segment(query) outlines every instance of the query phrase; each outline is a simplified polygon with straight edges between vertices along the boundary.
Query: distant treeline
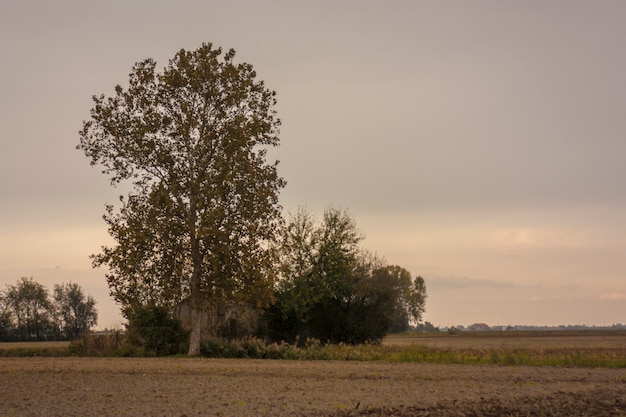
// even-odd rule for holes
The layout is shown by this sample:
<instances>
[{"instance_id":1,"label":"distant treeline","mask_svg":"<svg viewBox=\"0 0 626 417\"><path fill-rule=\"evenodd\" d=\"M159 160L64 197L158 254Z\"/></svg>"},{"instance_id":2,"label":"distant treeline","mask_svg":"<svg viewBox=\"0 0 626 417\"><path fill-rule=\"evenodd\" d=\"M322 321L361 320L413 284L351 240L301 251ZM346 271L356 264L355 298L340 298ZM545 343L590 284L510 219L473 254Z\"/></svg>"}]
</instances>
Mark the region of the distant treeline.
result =
<instances>
[{"instance_id":1,"label":"distant treeline","mask_svg":"<svg viewBox=\"0 0 626 417\"><path fill-rule=\"evenodd\" d=\"M559 331L612 330L626 330L626 325L619 323L604 326L572 325L562 325L550 326L546 325L542 326L532 325L501 325L489 326L483 323L477 323L467 326L460 325L456 326L437 328L437 331L449 332L449 333L469 331ZM425 331L418 328L414 331Z\"/></svg>"},{"instance_id":2,"label":"distant treeline","mask_svg":"<svg viewBox=\"0 0 626 417\"><path fill-rule=\"evenodd\" d=\"M7 285L5 290L0 290L0 341L32 341L55 340L73 340L97 324L97 312L95 306L95 300L90 296L86 296L80 286L72 282L54 286L52 294L45 287L31 278L21 277L15 285Z\"/></svg>"}]
</instances>

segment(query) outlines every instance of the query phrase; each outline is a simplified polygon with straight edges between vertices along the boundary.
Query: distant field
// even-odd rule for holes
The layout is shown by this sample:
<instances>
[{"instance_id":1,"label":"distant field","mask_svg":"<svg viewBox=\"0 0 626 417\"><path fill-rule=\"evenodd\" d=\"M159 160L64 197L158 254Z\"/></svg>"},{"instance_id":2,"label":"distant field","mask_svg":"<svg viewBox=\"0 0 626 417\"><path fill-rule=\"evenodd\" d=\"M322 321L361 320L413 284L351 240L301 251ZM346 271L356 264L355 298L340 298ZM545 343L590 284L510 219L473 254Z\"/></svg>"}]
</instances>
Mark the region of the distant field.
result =
<instances>
[{"instance_id":1,"label":"distant field","mask_svg":"<svg viewBox=\"0 0 626 417\"><path fill-rule=\"evenodd\" d=\"M40 341L38 342L4 342L0 343L0 349L50 349L65 348L69 346L70 342L66 341Z\"/></svg>"},{"instance_id":2,"label":"distant field","mask_svg":"<svg viewBox=\"0 0 626 417\"><path fill-rule=\"evenodd\" d=\"M552 348L587 348L626 349L626 331L609 331L551 332L468 332L452 335L446 333L436 334L410 334L392 335L385 337L382 343L385 346L417 345L434 348L482 349L495 348L523 349ZM70 342L64 341L42 341L40 342L0 342L0 349L57 349L69 347Z\"/></svg>"},{"instance_id":3,"label":"distant field","mask_svg":"<svg viewBox=\"0 0 626 417\"><path fill-rule=\"evenodd\" d=\"M506 349L551 349L574 348L591 349L595 348L610 349L626 349L626 331L590 331L568 332L548 331L542 332L466 332L454 335L450 335L446 333L436 334L407 334L387 336L383 341L383 345L419 345L434 348L481 349L501 348Z\"/></svg>"}]
</instances>

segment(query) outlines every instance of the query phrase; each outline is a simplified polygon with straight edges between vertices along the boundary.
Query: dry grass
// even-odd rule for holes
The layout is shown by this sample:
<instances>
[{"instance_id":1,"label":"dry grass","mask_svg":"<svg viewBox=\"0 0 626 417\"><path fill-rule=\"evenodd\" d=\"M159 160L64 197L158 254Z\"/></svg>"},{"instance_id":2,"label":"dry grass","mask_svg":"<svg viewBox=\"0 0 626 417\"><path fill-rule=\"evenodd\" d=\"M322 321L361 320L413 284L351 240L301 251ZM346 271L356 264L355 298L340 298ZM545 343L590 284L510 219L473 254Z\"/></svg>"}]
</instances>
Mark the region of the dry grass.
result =
<instances>
[{"instance_id":1,"label":"dry grass","mask_svg":"<svg viewBox=\"0 0 626 417\"><path fill-rule=\"evenodd\" d=\"M265 344L262 340L252 339L233 341L214 340L205 344L202 350L204 356L218 358L243 358L266 359L404 362L451 364L559 366L626 368L626 332L549 332L525 333L511 332L505 333L490 332L486 333L467 333L460 335L437 334L433 335L399 335L387 337L381 345L322 345L314 341L303 347L285 344ZM0 356L143 356L142 350L128 345L119 333L105 336L91 335L69 345L65 342L12 343L0 345Z\"/></svg>"},{"instance_id":2,"label":"dry grass","mask_svg":"<svg viewBox=\"0 0 626 417\"><path fill-rule=\"evenodd\" d=\"M451 335L446 333L436 334L431 333L390 335L383 340L383 345L417 345L434 348L484 349L489 348L523 349L580 348L590 349L594 348L609 349L613 348L626 349L626 331L537 331L535 332L470 332Z\"/></svg>"},{"instance_id":3,"label":"dry grass","mask_svg":"<svg viewBox=\"0 0 626 417\"><path fill-rule=\"evenodd\" d=\"M70 354L69 349L70 342L62 341L43 341L39 342L4 342L0 343L0 357L22 357L41 356L50 357L67 356Z\"/></svg>"},{"instance_id":4,"label":"dry grass","mask_svg":"<svg viewBox=\"0 0 626 417\"><path fill-rule=\"evenodd\" d=\"M61 349L69 347L70 342L66 341L39 341L37 342L6 342L0 343L0 350L21 349Z\"/></svg>"}]
</instances>

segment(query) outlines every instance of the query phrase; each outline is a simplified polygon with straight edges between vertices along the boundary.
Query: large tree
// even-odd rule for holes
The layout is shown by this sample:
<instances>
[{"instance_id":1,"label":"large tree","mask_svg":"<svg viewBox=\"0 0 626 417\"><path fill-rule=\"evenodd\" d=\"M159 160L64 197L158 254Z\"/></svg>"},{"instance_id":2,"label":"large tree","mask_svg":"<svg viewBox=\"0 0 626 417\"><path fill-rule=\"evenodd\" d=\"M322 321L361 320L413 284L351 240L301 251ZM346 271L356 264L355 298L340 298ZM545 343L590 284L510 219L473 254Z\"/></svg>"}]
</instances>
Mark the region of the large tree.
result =
<instances>
[{"instance_id":1,"label":"large tree","mask_svg":"<svg viewBox=\"0 0 626 417\"><path fill-rule=\"evenodd\" d=\"M94 266L109 266L107 277L111 293L129 315L133 306L170 305L186 300L190 303L192 326L188 354L199 354L202 308L209 302L252 300L260 303L270 292L272 281L272 244L281 219L277 195L286 182L277 173L277 162L267 162L267 150L279 144L278 130L280 123L275 111L275 93L258 80L251 64L234 62L235 53L204 44L195 51L180 50L161 72L155 71L156 61L147 59L133 66L127 89L117 85L113 97L94 96L95 107L91 110L91 120L84 122L78 147L109 176L113 185L129 179L133 185L132 191L122 201L119 211L107 205L105 220L116 243L94 257Z\"/></svg>"}]
</instances>

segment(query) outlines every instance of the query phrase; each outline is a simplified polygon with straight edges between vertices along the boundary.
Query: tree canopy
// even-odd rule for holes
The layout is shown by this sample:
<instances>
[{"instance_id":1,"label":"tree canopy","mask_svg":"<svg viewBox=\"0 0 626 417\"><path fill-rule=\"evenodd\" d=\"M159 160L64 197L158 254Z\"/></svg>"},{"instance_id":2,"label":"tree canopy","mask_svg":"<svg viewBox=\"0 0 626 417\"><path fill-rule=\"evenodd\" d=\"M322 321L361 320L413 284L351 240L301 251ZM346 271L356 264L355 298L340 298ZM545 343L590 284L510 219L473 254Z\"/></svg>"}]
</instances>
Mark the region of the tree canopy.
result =
<instances>
[{"instance_id":1,"label":"tree canopy","mask_svg":"<svg viewBox=\"0 0 626 417\"><path fill-rule=\"evenodd\" d=\"M78 147L91 159L91 164L101 166L113 185L126 181L133 183L132 191L122 199L119 210L107 204L105 219L115 243L93 257L94 266L108 266L107 279L112 296L121 304L128 318L133 308L147 305L172 306L185 300L192 305L192 325L189 354L199 354L201 308L206 302L239 301L267 302L274 278L272 244L281 221L278 193L286 183L277 173L278 162L267 162L267 150L279 144L279 120L274 109L276 103L275 92L267 89L249 63L234 63L235 50L225 52L209 43L194 51L180 50L161 72L156 72L156 62L150 59L136 63L131 72L127 89L118 85L111 97L95 96L90 120L84 122Z\"/></svg>"},{"instance_id":2,"label":"tree canopy","mask_svg":"<svg viewBox=\"0 0 626 417\"><path fill-rule=\"evenodd\" d=\"M398 266L385 264L384 260L361 248L360 243L364 236L357 229L355 220L346 212L339 209L331 208L325 211L321 224L316 225L311 214L302 208L286 222L281 238L281 276L275 288L275 301L267 311L268 329L271 338L292 342L298 340L303 343L309 337L332 343L344 342L353 344L378 341L392 329L406 330L411 322L419 322L424 311L426 292L424 281L421 277L412 278L408 270Z\"/></svg>"},{"instance_id":3,"label":"tree canopy","mask_svg":"<svg viewBox=\"0 0 626 417\"><path fill-rule=\"evenodd\" d=\"M98 315L95 306L95 300L90 296L86 296L78 284L70 282L68 283L54 286L53 295L57 310L60 327L63 332L65 337L69 339L75 339L97 324Z\"/></svg>"}]
</instances>

